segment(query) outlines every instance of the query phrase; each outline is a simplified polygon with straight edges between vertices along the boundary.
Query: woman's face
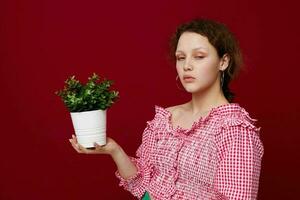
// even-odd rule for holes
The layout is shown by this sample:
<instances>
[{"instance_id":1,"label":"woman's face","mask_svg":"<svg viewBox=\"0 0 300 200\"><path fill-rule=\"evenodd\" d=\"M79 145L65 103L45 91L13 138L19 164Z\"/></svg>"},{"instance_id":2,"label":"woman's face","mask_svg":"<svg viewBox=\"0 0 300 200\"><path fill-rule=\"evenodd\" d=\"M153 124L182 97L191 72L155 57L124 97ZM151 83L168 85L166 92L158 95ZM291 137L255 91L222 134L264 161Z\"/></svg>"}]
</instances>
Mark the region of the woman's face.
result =
<instances>
[{"instance_id":1,"label":"woman's face","mask_svg":"<svg viewBox=\"0 0 300 200\"><path fill-rule=\"evenodd\" d=\"M206 37L194 32L184 32L180 37L178 43L176 51L176 66L177 72L183 86L187 92L193 93L198 92L202 92L209 89L216 84L220 84L220 77L219 79L220 70L224 70L227 66L226 65L227 62L222 62L227 59L220 59L215 48L211 45Z\"/></svg>"}]
</instances>

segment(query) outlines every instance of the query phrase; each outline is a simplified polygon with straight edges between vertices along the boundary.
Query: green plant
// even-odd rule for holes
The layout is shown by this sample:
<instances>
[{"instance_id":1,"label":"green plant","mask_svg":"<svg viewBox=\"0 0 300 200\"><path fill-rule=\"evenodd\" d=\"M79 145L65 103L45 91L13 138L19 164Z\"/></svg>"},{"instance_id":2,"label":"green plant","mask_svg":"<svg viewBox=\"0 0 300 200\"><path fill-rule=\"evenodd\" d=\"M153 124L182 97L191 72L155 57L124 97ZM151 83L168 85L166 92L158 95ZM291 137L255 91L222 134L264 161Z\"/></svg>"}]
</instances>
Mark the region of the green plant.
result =
<instances>
[{"instance_id":1,"label":"green plant","mask_svg":"<svg viewBox=\"0 0 300 200\"><path fill-rule=\"evenodd\" d=\"M113 83L113 81L105 79L100 81L100 77L95 73L90 77L88 77L88 82L85 84L81 84L79 80L76 80L74 75L70 77L65 81L65 85L63 90L59 90L54 93L59 96L60 96L62 100L70 112L79 112L95 110L99 109L104 110L112 106L112 105L119 97L119 91L111 90L110 88Z\"/></svg>"}]
</instances>

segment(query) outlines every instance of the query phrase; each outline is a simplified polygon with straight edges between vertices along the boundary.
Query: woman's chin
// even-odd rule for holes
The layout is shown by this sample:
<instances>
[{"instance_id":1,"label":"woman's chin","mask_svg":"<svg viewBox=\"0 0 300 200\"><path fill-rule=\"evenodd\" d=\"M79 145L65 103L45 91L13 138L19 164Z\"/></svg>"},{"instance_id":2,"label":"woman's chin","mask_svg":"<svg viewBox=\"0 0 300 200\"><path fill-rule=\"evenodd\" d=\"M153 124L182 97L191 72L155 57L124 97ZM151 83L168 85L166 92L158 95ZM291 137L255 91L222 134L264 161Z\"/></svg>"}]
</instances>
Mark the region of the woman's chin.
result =
<instances>
[{"instance_id":1,"label":"woman's chin","mask_svg":"<svg viewBox=\"0 0 300 200\"><path fill-rule=\"evenodd\" d=\"M195 93L199 91L200 90L192 87L185 87L185 91L189 93Z\"/></svg>"},{"instance_id":2,"label":"woman's chin","mask_svg":"<svg viewBox=\"0 0 300 200\"><path fill-rule=\"evenodd\" d=\"M187 86L189 87L184 87L186 92L193 94L194 93L200 93L204 91L205 89L201 87L197 87Z\"/></svg>"}]
</instances>

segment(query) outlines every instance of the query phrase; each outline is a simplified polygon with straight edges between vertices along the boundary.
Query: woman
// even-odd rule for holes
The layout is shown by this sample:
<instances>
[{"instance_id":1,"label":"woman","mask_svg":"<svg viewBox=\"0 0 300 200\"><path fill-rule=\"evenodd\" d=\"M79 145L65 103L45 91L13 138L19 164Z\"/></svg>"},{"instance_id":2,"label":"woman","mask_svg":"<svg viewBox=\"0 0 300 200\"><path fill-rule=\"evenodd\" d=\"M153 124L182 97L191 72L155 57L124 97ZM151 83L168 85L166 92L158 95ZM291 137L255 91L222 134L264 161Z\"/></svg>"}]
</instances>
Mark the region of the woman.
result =
<instances>
[{"instance_id":1,"label":"woman","mask_svg":"<svg viewBox=\"0 0 300 200\"><path fill-rule=\"evenodd\" d=\"M120 180L120 185L138 198L159 200L172 199L256 199L258 188L263 147L259 137L259 129L254 124L256 120L251 118L246 110L237 103L232 103L233 94L229 89L229 83L236 75L241 65L241 55L237 42L232 34L223 24L208 19L195 19L178 27L172 39L172 53L176 59L176 67L178 75L175 80L180 79L182 85L187 92L191 93L191 100L186 103L167 108L156 106L154 119L148 122L143 134L142 143L138 149L136 157L129 157L119 145L111 138L107 138L107 144L103 146L95 145L95 150L86 149L79 145L74 136L70 141L75 150L79 153L110 154L118 168L116 175Z\"/></svg>"}]
</instances>

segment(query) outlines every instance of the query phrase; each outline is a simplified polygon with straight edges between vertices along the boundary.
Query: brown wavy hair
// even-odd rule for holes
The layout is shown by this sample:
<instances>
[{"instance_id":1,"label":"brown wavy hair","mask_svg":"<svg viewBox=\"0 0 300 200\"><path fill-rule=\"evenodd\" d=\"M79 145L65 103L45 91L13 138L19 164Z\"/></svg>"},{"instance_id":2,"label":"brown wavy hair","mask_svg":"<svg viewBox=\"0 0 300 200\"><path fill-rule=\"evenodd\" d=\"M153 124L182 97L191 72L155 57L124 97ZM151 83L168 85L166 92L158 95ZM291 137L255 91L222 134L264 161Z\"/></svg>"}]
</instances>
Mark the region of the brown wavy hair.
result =
<instances>
[{"instance_id":1,"label":"brown wavy hair","mask_svg":"<svg viewBox=\"0 0 300 200\"><path fill-rule=\"evenodd\" d=\"M197 33L208 38L208 40L212 46L214 46L218 54L219 58L222 58L224 54L228 54L230 58L229 65L224 72L224 77L222 89L224 95L226 99L230 102L232 102L235 95L229 88L229 83L235 78L236 78L242 66L243 62L241 51L238 42L235 37L233 33L223 24L219 22L213 20L201 18L198 18L182 24L177 27L176 32L172 36L170 42L170 55L171 61L175 63L176 59L175 54L179 38L185 32L192 32Z\"/></svg>"}]
</instances>

